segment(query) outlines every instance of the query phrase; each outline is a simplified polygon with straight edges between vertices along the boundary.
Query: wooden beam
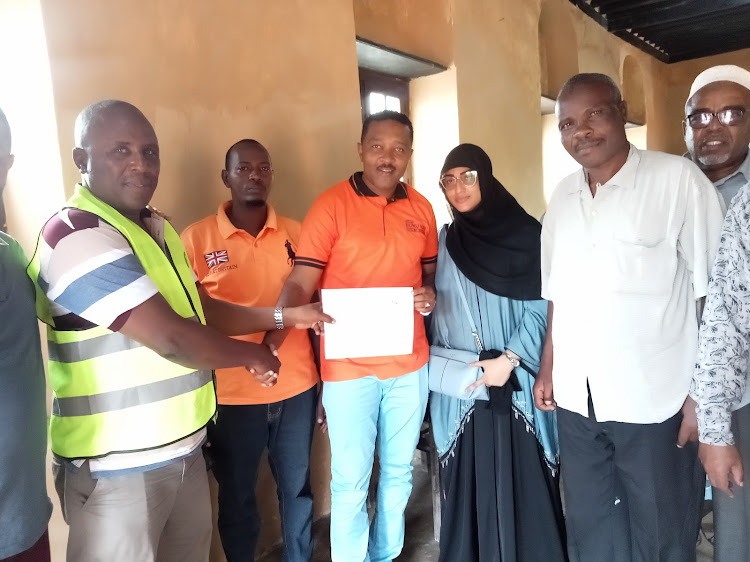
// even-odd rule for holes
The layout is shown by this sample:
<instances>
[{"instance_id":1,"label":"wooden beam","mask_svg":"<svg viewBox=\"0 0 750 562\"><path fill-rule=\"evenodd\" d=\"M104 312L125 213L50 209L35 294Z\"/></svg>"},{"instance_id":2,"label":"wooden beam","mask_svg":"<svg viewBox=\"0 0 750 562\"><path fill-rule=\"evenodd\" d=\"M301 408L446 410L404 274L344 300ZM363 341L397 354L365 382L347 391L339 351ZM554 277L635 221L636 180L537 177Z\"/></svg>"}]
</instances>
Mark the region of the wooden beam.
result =
<instances>
[{"instance_id":1,"label":"wooden beam","mask_svg":"<svg viewBox=\"0 0 750 562\"><path fill-rule=\"evenodd\" d=\"M609 30L613 32L621 31L630 29L644 31L653 28L658 28L665 25L686 22L695 22L708 17L724 17L731 18L736 16L737 8L750 7L750 0L685 0L678 6L664 6L643 10L629 10L619 14L610 12L606 14Z\"/></svg>"}]
</instances>

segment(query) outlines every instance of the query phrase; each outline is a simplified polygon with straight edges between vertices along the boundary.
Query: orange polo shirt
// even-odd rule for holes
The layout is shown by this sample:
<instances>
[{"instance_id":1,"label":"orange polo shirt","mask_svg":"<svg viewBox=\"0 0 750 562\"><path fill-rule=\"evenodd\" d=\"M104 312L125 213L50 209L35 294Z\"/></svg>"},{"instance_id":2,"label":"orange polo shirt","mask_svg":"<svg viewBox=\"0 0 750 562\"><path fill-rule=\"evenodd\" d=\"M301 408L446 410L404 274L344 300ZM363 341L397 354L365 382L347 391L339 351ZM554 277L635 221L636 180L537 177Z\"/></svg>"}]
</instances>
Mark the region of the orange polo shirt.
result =
<instances>
[{"instance_id":1,"label":"orange polo shirt","mask_svg":"<svg viewBox=\"0 0 750 562\"><path fill-rule=\"evenodd\" d=\"M187 227L181 236L191 263L200 283L211 297L244 306L271 307L275 306L284 283L292 269L301 226L298 222L276 214L269 204L266 224L256 237L234 226L227 216L226 209L231 205L230 201L222 204L215 215L210 216ZM218 404L229 405L258 404L272 403L295 396L311 388L319 380L307 331L292 329L278 352L282 366L277 384L270 388L262 387L244 367L216 370ZM241 340L259 343L263 341L264 333L235 337Z\"/></svg>"},{"instance_id":2,"label":"orange polo shirt","mask_svg":"<svg viewBox=\"0 0 750 562\"><path fill-rule=\"evenodd\" d=\"M437 261L438 241L435 217L430 203L412 187L402 183L398 187L392 201L377 195L366 186L359 171L349 179L333 186L318 197L304 220L296 265L323 269L320 288L422 287L422 265ZM414 342L412 354L399 356L327 360L321 344L321 373L323 381L343 381L374 375L381 379L396 377L418 370L428 362L429 354L423 316L414 311Z\"/></svg>"}]
</instances>

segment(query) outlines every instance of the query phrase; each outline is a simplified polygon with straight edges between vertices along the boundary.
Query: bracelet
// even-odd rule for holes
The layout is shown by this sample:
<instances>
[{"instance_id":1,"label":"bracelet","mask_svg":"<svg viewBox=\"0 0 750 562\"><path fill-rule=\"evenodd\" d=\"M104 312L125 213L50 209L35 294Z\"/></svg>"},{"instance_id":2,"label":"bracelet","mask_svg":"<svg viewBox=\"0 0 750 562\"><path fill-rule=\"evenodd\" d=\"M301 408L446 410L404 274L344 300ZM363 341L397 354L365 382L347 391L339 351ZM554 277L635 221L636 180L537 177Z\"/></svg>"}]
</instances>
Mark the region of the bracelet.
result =
<instances>
[{"instance_id":1,"label":"bracelet","mask_svg":"<svg viewBox=\"0 0 750 562\"><path fill-rule=\"evenodd\" d=\"M283 307L274 307L274 317L275 325L276 329L280 330L284 329L283 316Z\"/></svg>"},{"instance_id":2,"label":"bracelet","mask_svg":"<svg viewBox=\"0 0 750 562\"><path fill-rule=\"evenodd\" d=\"M503 354L508 360L514 368L518 367L520 366L520 362L518 358L512 355L506 350Z\"/></svg>"}]
</instances>

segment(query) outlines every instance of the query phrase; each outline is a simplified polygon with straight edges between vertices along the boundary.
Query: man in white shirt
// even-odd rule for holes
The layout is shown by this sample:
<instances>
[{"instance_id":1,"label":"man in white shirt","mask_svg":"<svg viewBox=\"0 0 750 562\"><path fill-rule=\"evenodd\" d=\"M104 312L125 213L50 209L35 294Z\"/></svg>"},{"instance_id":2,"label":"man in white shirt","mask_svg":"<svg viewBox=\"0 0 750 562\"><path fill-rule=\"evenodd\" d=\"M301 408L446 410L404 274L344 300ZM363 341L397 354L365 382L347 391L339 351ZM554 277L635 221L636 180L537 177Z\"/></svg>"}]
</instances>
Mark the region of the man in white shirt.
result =
<instances>
[{"instance_id":1,"label":"man in white shirt","mask_svg":"<svg viewBox=\"0 0 750 562\"><path fill-rule=\"evenodd\" d=\"M697 444L677 445L683 407L688 394L697 339L696 301L705 295L722 219L722 207L716 190L689 160L660 153L637 150L625 136L626 106L614 81L602 74L579 74L569 80L559 94L556 109L563 146L583 168L560 182L549 204L542 231L542 296L549 300L548 327L542 364L534 389L536 406L544 411L557 408L561 459L570 559L584 561L627 560L694 561L703 477L697 462Z\"/></svg>"},{"instance_id":2,"label":"man in white shirt","mask_svg":"<svg viewBox=\"0 0 750 562\"><path fill-rule=\"evenodd\" d=\"M700 456L713 487L716 561L743 561L750 559L750 487L734 488L743 484L743 465L750 461L750 397L747 362L750 345L750 301L746 289L750 272L750 218L748 212L750 201L750 156L747 151L750 140L750 72L734 65L720 65L702 72L694 81L685 108L684 130L686 143L691 158L714 184L728 207L717 257L712 274L700 330L698 359L690 393L697 404Z\"/></svg>"}]
</instances>

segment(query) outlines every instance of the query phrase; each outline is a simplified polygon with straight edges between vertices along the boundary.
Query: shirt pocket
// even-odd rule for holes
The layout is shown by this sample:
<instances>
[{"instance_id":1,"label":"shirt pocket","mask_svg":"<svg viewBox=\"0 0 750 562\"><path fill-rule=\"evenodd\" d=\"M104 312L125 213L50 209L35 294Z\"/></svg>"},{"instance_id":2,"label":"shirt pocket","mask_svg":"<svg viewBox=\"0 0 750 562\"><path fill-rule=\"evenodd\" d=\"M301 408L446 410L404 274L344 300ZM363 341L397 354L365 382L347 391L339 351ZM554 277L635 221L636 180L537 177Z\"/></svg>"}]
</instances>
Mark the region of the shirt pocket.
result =
<instances>
[{"instance_id":1,"label":"shirt pocket","mask_svg":"<svg viewBox=\"0 0 750 562\"><path fill-rule=\"evenodd\" d=\"M672 292L677 265L677 255L676 250L665 236L649 229L640 229L636 231L628 229L622 229L615 232L611 250L611 285L615 292L627 294L652 295L667 295Z\"/></svg>"}]
</instances>

